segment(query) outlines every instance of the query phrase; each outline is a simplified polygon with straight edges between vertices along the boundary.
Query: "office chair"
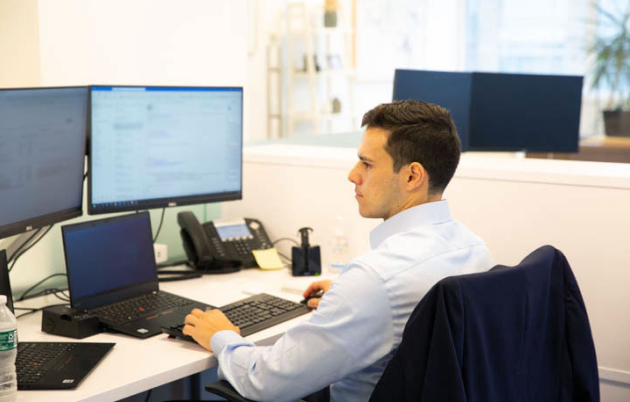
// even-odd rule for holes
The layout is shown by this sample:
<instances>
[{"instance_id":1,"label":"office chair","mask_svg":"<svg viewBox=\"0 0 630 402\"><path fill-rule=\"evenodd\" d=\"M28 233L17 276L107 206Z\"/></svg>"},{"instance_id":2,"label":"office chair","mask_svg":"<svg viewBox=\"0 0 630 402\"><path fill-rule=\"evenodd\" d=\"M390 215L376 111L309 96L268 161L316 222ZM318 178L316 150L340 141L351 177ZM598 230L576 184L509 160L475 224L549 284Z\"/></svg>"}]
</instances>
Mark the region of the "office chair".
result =
<instances>
[{"instance_id":1,"label":"office chair","mask_svg":"<svg viewBox=\"0 0 630 402\"><path fill-rule=\"evenodd\" d=\"M370 402L395 401L599 401L599 383L596 356L586 309L576 280L564 255L552 246L544 246L529 254L518 266L508 267L500 265L485 273L457 276L443 279L432 288L414 310L404 330L401 344L386 368L371 397Z\"/></svg>"},{"instance_id":2,"label":"office chair","mask_svg":"<svg viewBox=\"0 0 630 402\"><path fill-rule=\"evenodd\" d=\"M599 385L596 356L587 314L578 285L566 259L560 251L550 246L544 246L529 254L518 266L510 267L499 265L487 272L446 278L434 285L413 311L403 333L401 344L386 368L371 397L370 402L399 401L599 401ZM236 402L248 401L235 391L227 381L220 381L206 386L206 390Z\"/></svg>"},{"instance_id":3,"label":"office chair","mask_svg":"<svg viewBox=\"0 0 630 402\"><path fill-rule=\"evenodd\" d=\"M228 401L233 402L255 402L242 396L232 387L230 383L224 380L220 380L205 386L207 391L224 398ZM300 399L299 402L324 402L329 400L328 390L324 389L303 399Z\"/></svg>"}]
</instances>

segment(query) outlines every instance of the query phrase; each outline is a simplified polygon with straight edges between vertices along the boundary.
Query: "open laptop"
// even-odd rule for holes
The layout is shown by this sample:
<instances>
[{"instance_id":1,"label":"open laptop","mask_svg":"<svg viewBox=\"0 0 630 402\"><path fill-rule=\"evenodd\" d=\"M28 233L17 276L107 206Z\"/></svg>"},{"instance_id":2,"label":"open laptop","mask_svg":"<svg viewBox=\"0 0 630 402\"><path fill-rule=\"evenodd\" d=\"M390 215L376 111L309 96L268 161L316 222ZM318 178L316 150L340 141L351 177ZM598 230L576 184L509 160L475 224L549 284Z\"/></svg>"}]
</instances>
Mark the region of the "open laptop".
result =
<instances>
[{"instance_id":1,"label":"open laptop","mask_svg":"<svg viewBox=\"0 0 630 402\"><path fill-rule=\"evenodd\" d=\"M76 387L100 361L115 344L111 343L62 342L19 342L16 366L18 385L18 389L39 389L43 390L64 389L71 389ZM7 305L13 313L13 301L8 272L6 250L0 250L0 294L7 296Z\"/></svg>"},{"instance_id":2,"label":"open laptop","mask_svg":"<svg viewBox=\"0 0 630 402\"><path fill-rule=\"evenodd\" d=\"M162 327L168 327L184 321L184 317L194 308L205 310L213 307L209 305L185 298L159 290L149 212L132 214L62 226L63 241L71 303L72 307L97 317L106 328L139 338L147 338L160 333Z\"/></svg>"}]
</instances>

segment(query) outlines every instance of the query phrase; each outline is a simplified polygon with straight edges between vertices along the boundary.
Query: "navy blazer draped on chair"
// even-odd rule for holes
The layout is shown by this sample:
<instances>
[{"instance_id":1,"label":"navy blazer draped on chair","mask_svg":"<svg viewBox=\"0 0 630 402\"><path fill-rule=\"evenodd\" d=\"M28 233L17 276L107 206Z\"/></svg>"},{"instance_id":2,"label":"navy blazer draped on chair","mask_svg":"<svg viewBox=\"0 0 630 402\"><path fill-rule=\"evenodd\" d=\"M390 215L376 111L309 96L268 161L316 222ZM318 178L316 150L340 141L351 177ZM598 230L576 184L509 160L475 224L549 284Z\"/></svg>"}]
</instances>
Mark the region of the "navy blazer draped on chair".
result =
<instances>
[{"instance_id":1,"label":"navy blazer draped on chair","mask_svg":"<svg viewBox=\"0 0 630 402\"><path fill-rule=\"evenodd\" d=\"M576 280L564 255L552 246L544 246L534 251L515 267L497 266L488 272L447 278L437 283L414 310L405 328L401 344L387 367L370 400L379 401L599 401L599 386L596 356L586 309Z\"/></svg>"}]
</instances>

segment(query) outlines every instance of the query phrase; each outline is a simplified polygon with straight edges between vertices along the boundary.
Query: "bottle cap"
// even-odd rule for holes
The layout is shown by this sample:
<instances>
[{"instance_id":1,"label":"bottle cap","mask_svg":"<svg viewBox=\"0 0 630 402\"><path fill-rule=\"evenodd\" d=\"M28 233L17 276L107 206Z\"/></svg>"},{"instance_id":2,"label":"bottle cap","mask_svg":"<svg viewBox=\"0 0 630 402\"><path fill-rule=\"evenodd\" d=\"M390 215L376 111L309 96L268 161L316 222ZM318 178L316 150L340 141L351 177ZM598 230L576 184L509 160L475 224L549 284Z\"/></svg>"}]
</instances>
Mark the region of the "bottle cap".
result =
<instances>
[{"instance_id":1,"label":"bottle cap","mask_svg":"<svg viewBox=\"0 0 630 402\"><path fill-rule=\"evenodd\" d=\"M0 305L2 304L6 304L7 302L7 296L5 295L0 295Z\"/></svg>"}]
</instances>

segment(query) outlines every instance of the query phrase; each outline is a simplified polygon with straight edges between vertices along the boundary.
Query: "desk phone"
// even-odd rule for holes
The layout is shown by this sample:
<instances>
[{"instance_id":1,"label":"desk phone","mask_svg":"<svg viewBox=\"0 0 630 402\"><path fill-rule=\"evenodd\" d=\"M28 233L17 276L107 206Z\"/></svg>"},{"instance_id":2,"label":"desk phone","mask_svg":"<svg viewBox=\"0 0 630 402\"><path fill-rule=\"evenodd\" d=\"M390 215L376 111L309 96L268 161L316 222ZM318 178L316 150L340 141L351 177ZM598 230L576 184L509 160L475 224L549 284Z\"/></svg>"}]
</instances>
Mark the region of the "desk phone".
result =
<instances>
[{"instance_id":1,"label":"desk phone","mask_svg":"<svg viewBox=\"0 0 630 402\"><path fill-rule=\"evenodd\" d=\"M187 211L178 213L178 222L181 228L181 235L185 252L191 262L197 269L208 270L225 269L225 266L217 267L216 262L230 260L235 261L245 268L258 266L251 250L267 249L273 246L261 222L255 219L245 218L228 221L200 223L192 212Z\"/></svg>"}]
</instances>

